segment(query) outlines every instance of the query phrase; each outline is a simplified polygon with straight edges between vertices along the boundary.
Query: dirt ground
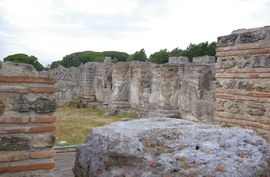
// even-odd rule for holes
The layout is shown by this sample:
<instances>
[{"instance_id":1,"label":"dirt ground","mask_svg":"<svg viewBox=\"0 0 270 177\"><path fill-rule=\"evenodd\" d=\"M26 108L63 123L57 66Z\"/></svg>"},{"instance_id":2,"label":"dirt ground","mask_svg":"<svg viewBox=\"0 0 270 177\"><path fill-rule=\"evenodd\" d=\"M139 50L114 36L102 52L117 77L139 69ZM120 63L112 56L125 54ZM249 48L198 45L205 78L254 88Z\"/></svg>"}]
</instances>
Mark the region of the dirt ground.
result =
<instances>
[{"instance_id":1,"label":"dirt ground","mask_svg":"<svg viewBox=\"0 0 270 177\"><path fill-rule=\"evenodd\" d=\"M115 121L122 121L129 120L135 118L135 115L131 113L120 113L115 115L109 116L105 114L102 110L94 107L82 108L77 108L74 106L69 106L65 105L67 106L62 106L58 107L54 115L58 117L56 123L56 146L78 145L84 142L91 129L98 126L102 126L111 123Z\"/></svg>"}]
</instances>

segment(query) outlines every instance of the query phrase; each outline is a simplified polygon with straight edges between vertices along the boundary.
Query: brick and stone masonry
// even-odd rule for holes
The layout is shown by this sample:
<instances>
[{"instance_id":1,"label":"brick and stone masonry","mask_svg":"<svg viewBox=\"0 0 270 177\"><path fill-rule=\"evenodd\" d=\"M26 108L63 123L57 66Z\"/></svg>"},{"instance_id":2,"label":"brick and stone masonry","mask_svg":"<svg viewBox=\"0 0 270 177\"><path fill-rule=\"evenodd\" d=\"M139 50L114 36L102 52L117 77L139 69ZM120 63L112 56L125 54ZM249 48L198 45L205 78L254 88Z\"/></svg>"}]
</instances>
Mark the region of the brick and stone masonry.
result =
<instances>
[{"instance_id":1,"label":"brick and stone masonry","mask_svg":"<svg viewBox=\"0 0 270 177\"><path fill-rule=\"evenodd\" d=\"M214 121L223 122L230 124L239 125L253 129L259 134L270 141L270 26L266 27L243 30L238 30L233 32L229 35L223 36L218 38L216 53L217 58L216 69L216 88L215 93L216 103L216 107L214 115Z\"/></svg>"},{"instance_id":2,"label":"brick and stone masonry","mask_svg":"<svg viewBox=\"0 0 270 177\"><path fill-rule=\"evenodd\" d=\"M56 108L56 101L53 93L57 92L54 86L55 80L54 78L42 77L29 65L21 64L6 63L0 63L0 177L22 177L39 176L46 177L53 176L51 170L56 166L53 159L55 152L51 149L55 142L55 136L54 134L56 117L52 116Z\"/></svg>"}]
</instances>

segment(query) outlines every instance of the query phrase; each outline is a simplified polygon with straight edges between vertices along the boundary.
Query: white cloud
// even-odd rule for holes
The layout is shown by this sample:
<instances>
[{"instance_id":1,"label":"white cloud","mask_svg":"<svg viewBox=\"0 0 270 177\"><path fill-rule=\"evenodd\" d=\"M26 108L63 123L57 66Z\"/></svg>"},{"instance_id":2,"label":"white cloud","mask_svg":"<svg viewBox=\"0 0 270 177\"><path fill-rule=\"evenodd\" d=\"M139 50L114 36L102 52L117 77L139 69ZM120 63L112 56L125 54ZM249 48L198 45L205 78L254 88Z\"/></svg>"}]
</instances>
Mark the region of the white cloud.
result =
<instances>
[{"instance_id":1,"label":"white cloud","mask_svg":"<svg viewBox=\"0 0 270 177\"><path fill-rule=\"evenodd\" d=\"M268 0L206 0L202 1L198 0L115 0L113 1L104 0L0 0L0 59L12 53L22 52L37 56L43 64L47 64L55 60L59 60L65 55L73 52L87 50L117 50L132 53L144 47L148 54L166 48L170 50L176 47L184 48L190 43L197 43L205 41L215 41L218 36L228 34L234 29L264 26L270 24L270 4Z\"/></svg>"}]
</instances>

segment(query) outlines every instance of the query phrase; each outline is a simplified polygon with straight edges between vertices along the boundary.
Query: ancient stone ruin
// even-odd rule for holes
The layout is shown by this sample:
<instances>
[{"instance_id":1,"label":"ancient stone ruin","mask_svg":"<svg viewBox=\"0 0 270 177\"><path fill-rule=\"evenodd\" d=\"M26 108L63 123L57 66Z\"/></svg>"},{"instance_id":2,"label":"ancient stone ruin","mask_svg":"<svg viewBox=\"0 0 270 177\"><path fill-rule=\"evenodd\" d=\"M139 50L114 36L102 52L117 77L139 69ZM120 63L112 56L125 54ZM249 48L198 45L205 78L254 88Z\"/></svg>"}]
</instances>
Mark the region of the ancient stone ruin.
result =
<instances>
[{"instance_id":1,"label":"ancient stone ruin","mask_svg":"<svg viewBox=\"0 0 270 177\"><path fill-rule=\"evenodd\" d=\"M54 122L56 118L52 115L55 110L56 104L65 104L73 101L84 106L95 101L100 102L114 110L133 109L148 113L148 119L144 119L127 122L121 122L95 129L90 134L88 140L78 148L74 170L75 176L168 176L187 176L192 174L196 176L243 176L270 175L270 148L267 142L270 142L270 27L234 31L230 35L219 37L216 58L212 56L195 57L191 64L186 57L171 57L168 63L162 65L145 62L120 62L113 65L107 57L104 63L87 63L78 67L68 68L60 67L39 73L30 66L5 62L0 64L0 176L51 176L50 170L55 166L53 161L54 153L51 149L55 140L53 133L55 129ZM250 129L232 128L226 128L232 125ZM222 127L210 124L222 124Z\"/></svg>"},{"instance_id":2,"label":"ancient stone ruin","mask_svg":"<svg viewBox=\"0 0 270 177\"><path fill-rule=\"evenodd\" d=\"M161 177L168 176L236 176L241 177L270 176L270 147L266 140L269 141L270 99L269 89L270 79L270 27L244 30L234 32L230 35L218 38L217 63L204 65L200 62L215 61L208 57L194 59L195 63L187 63L183 64L184 58L180 58L179 63L175 57L167 64L153 66L148 78L149 97L147 105L153 105L154 113L150 114L148 119L142 119L133 121L116 123L92 130L86 142L77 149L74 171L75 176L80 177L109 176ZM131 106L140 106L133 98L138 98L134 92L137 88L133 81L136 73L132 67L130 77L131 82L127 83L128 71L128 63L122 64L118 76L116 93L119 95L121 88L127 97L122 100ZM159 117L178 117L178 113L180 118L208 122L223 122L225 127L232 124L245 127L256 131L233 128L222 128L218 126L199 124L173 118L167 119ZM151 100L151 94L155 94L156 103ZM145 74L136 80L141 79L149 75ZM265 138L257 137L256 132ZM214 91L215 100L211 97ZM206 118L202 115L211 115ZM215 110L212 118L212 110ZM111 93L115 93L113 88Z\"/></svg>"},{"instance_id":3,"label":"ancient stone ruin","mask_svg":"<svg viewBox=\"0 0 270 177\"><path fill-rule=\"evenodd\" d=\"M59 104L63 104L74 100L90 102L95 100L109 105L110 109L121 109L130 107L138 110L147 111L154 115L158 115L168 117L184 117L191 120L211 121L214 109L213 92L213 68L212 66L214 62L213 57L207 56L194 58L195 63L189 63L187 58L183 57L175 57L171 58L169 63L161 65L144 62L120 62L116 64L108 63L87 63L76 68L65 68L61 67L42 73L42 75L56 78L59 81L55 84L58 87L57 98Z\"/></svg>"}]
</instances>

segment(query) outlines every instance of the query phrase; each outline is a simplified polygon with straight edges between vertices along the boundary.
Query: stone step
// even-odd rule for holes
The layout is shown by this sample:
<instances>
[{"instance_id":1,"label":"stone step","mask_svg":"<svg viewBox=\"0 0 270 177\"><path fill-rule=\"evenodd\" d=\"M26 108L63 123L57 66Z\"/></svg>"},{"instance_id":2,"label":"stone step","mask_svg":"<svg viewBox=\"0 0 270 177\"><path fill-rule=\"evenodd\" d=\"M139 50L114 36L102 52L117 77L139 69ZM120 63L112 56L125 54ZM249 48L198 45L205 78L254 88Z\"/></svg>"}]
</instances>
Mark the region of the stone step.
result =
<instances>
[{"instance_id":1,"label":"stone step","mask_svg":"<svg viewBox=\"0 0 270 177\"><path fill-rule=\"evenodd\" d=\"M150 118L151 117L159 117L174 118L181 118L180 114L179 113L177 114L171 113L167 113L167 114L155 112L152 112L148 114Z\"/></svg>"},{"instance_id":2,"label":"stone step","mask_svg":"<svg viewBox=\"0 0 270 177\"><path fill-rule=\"evenodd\" d=\"M118 109L125 108L129 108L130 106L130 104L128 102L124 101L114 101L110 104L111 108Z\"/></svg>"},{"instance_id":3,"label":"stone step","mask_svg":"<svg viewBox=\"0 0 270 177\"><path fill-rule=\"evenodd\" d=\"M178 110L166 110L162 109L158 109L153 112L155 112L163 114L180 114Z\"/></svg>"}]
</instances>

